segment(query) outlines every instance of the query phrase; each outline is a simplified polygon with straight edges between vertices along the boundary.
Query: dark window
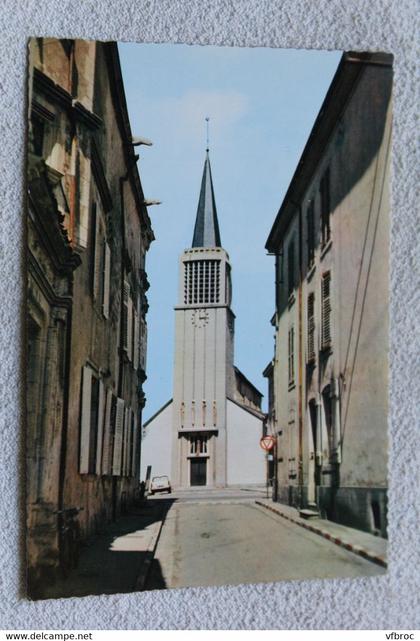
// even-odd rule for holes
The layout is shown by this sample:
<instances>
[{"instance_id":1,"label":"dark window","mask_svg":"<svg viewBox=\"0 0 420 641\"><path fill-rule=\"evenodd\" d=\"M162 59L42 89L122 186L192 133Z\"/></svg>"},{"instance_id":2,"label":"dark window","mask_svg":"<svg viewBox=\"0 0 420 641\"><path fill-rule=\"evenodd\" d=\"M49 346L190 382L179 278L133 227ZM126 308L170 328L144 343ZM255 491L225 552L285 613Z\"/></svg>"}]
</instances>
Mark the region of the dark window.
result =
<instances>
[{"instance_id":1,"label":"dark window","mask_svg":"<svg viewBox=\"0 0 420 641\"><path fill-rule=\"evenodd\" d=\"M45 130L45 124L44 120L40 118L35 115L32 115L32 145L33 153L38 156L42 157L43 153L44 140Z\"/></svg>"},{"instance_id":2,"label":"dark window","mask_svg":"<svg viewBox=\"0 0 420 641\"><path fill-rule=\"evenodd\" d=\"M332 451L332 434L333 426L332 405L332 401L330 393L330 386L328 386L323 390L322 394L324 413L325 424L328 442L327 443L327 448L323 447L324 451L326 448L329 457Z\"/></svg>"},{"instance_id":3,"label":"dark window","mask_svg":"<svg viewBox=\"0 0 420 641\"><path fill-rule=\"evenodd\" d=\"M309 205L307 211L307 239L308 261L308 269L312 266L314 262L315 246L315 236L314 213L314 201L312 200Z\"/></svg>"},{"instance_id":4,"label":"dark window","mask_svg":"<svg viewBox=\"0 0 420 641\"><path fill-rule=\"evenodd\" d=\"M325 245L329 241L331 236L330 223L330 176L330 172L328 168L324 174L321 180L320 186L321 202L321 226L322 244Z\"/></svg>"},{"instance_id":5,"label":"dark window","mask_svg":"<svg viewBox=\"0 0 420 641\"><path fill-rule=\"evenodd\" d=\"M295 259L294 244L293 240L288 247L288 293L289 297L293 292L295 283Z\"/></svg>"},{"instance_id":6,"label":"dark window","mask_svg":"<svg viewBox=\"0 0 420 641\"><path fill-rule=\"evenodd\" d=\"M313 292L308 295L307 308L307 359L309 363L315 359L315 297Z\"/></svg>"}]
</instances>

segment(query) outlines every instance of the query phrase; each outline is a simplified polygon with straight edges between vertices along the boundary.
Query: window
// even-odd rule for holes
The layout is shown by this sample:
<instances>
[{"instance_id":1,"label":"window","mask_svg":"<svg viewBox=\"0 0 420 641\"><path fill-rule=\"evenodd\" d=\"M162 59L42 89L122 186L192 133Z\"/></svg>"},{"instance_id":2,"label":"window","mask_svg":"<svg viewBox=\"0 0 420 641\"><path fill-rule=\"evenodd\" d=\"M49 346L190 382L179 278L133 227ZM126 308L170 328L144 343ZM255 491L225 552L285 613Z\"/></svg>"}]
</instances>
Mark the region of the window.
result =
<instances>
[{"instance_id":1,"label":"window","mask_svg":"<svg viewBox=\"0 0 420 641\"><path fill-rule=\"evenodd\" d=\"M320 186L321 202L321 226L322 246L326 245L330 239L331 235L330 224L330 172L328 168L324 174L321 180Z\"/></svg>"},{"instance_id":2,"label":"window","mask_svg":"<svg viewBox=\"0 0 420 641\"><path fill-rule=\"evenodd\" d=\"M288 335L288 379L289 385L294 384L294 327L290 327Z\"/></svg>"},{"instance_id":3,"label":"window","mask_svg":"<svg viewBox=\"0 0 420 641\"><path fill-rule=\"evenodd\" d=\"M115 476L120 476L122 469L122 456L123 436L125 407L124 406L124 400L120 398L116 398L115 420L113 432L114 432L113 454L112 467L112 474Z\"/></svg>"},{"instance_id":4,"label":"window","mask_svg":"<svg viewBox=\"0 0 420 641\"><path fill-rule=\"evenodd\" d=\"M123 290L123 294L122 325L122 341L123 349L126 353L129 360L132 361L133 351L133 305L131 295L131 289L128 281L124 279Z\"/></svg>"},{"instance_id":5,"label":"window","mask_svg":"<svg viewBox=\"0 0 420 641\"><path fill-rule=\"evenodd\" d=\"M291 241L288 247L288 296L291 296L293 292L295 283L295 260L294 241Z\"/></svg>"},{"instance_id":6,"label":"window","mask_svg":"<svg viewBox=\"0 0 420 641\"><path fill-rule=\"evenodd\" d=\"M111 259L111 252L110 247L106 240L106 236L105 225L102 213L97 203L93 202L91 210L90 233L90 283L92 296L100 308L104 317L109 319L110 291Z\"/></svg>"},{"instance_id":7,"label":"window","mask_svg":"<svg viewBox=\"0 0 420 641\"><path fill-rule=\"evenodd\" d=\"M133 367L136 371L138 369L140 358L140 328L139 317L135 304L133 307Z\"/></svg>"},{"instance_id":8,"label":"window","mask_svg":"<svg viewBox=\"0 0 420 641\"><path fill-rule=\"evenodd\" d=\"M115 413L115 404L116 400L111 390L108 387L106 394L104 428L103 437L102 458L101 471L102 475L108 475L111 471L111 467L110 463L112 460L112 429Z\"/></svg>"},{"instance_id":9,"label":"window","mask_svg":"<svg viewBox=\"0 0 420 641\"><path fill-rule=\"evenodd\" d=\"M32 145L33 153L38 156L42 157L43 153L44 140L45 132L45 123L43 119L33 114L32 115L32 125L31 129L32 137Z\"/></svg>"},{"instance_id":10,"label":"window","mask_svg":"<svg viewBox=\"0 0 420 641\"><path fill-rule=\"evenodd\" d=\"M104 246L103 267L102 290L102 311L105 318L109 319L109 308L110 286L110 280L111 258L110 248L107 242L104 242Z\"/></svg>"},{"instance_id":11,"label":"window","mask_svg":"<svg viewBox=\"0 0 420 641\"><path fill-rule=\"evenodd\" d=\"M307 211L307 215L306 219L307 225L307 241L308 263L308 269L314 264L315 246L315 222L314 215L315 217L314 206L314 201L312 200L309 205Z\"/></svg>"},{"instance_id":12,"label":"window","mask_svg":"<svg viewBox=\"0 0 420 641\"><path fill-rule=\"evenodd\" d=\"M105 392L103 383L94 375L92 369L88 366L84 366L82 373L82 396L81 419L79 470L81 474L101 474L102 460L102 448L104 419L105 403Z\"/></svg>"},{"instance_id":13,"label":"window","mask_svg":"<svg viewBox=\"0 0 420 641\"><path fill-rule=\"evenodd\" d=\"M321 284L321 348L325 349L331 346L331 312L332 311L331 304L331 276L330 272L323 273Z\"/></svg>"},{"instance_id":14,"label":"window","mask_svg":"<svg viewBox=\"0 0 420 641\"><path fill-rule=\"evenodd\" d=\"M202 260L200 261L189 261L184 264L184 304L210 303L218 303L220 300L220 260Z\"/></svg>"},{"instance_id":15,"label":"window","mask_svg":"<svg viewBox=\"0 0 420 641\"><path fill-rule=\"evenodd\" d=\"M192 436L190 439L190 453L196 455L207 454L207 439L208 439L207 435L201 435L199 436Z\"/></svg>"},{"instance_id":16,"label":"window","mask_svg":"<svg viewBox=\"0 0 420 641\"><path fill-rule=\"evenodd\" d=\"M309 293L307 301L307 362L313 362L315 358L315 298L314 293Z\"/></svg>"}]
</instances>

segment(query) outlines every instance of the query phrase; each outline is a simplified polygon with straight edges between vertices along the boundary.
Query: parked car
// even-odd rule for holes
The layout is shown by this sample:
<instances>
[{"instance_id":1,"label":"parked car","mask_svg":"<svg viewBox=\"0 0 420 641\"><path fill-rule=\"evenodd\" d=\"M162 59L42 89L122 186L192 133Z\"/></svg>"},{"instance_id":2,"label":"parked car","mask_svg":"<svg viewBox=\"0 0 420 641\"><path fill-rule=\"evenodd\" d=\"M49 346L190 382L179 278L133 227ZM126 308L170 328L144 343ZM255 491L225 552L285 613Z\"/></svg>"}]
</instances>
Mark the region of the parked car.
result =
<instances>
[{"instance_id":1,"label":"parked car","mask_svg":"<svg viewBox=\"0 0 420 641\"><path fill-rule=\"evenodd\" d=\"M157 492L165 492L171 493L171 485L168 476L164 475L162 476L157 476L152 478L150 488L150 494L154 495L153 494Z\"/></svg>"}]
</instances>

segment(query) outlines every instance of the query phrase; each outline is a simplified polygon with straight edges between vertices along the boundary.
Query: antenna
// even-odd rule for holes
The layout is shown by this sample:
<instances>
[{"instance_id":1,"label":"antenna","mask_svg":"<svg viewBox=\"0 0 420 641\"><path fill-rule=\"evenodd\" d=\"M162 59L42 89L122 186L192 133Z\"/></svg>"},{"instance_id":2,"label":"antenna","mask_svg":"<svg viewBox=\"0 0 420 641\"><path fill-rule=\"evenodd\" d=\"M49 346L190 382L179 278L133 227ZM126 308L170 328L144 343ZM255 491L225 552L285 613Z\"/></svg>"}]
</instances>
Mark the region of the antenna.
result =
<instances>
[{"instance_id":1,"label":"antenna","mask_svg":"<svg viewBox=\"0 0 420 641\"><path fill-rule=\"evenodd\" d=\"M210 118L208 116L205 118L206 122L206 152L210 151L209 150L209 122Z\"/></svg>"}]
</instances>

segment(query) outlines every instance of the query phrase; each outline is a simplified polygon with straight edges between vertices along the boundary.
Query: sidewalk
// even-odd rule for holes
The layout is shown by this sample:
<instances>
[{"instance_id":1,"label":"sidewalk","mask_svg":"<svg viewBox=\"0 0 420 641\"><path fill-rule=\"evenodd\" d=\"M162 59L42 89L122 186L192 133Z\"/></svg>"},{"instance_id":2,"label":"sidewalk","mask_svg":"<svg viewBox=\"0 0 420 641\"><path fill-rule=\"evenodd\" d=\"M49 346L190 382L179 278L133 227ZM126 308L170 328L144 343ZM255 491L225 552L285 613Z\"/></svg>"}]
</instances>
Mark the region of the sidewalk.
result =
<instances>
[{"instance_id":1,"label":"sidewalk","mask_svg":"<svg viewBox=\"0 0 420 641\"><path fill-rule=\"evenodd\" d=\"M387 540L380 537L324 519L318 518L305 519L299 516L298 510L290 506L264 499L257 499L255 503L306 529L315 533L331 541L337 545L353 552L383 567L387 568Z\"/></svg>"},{"instance_id":2,"label":"sidewalk","mask_svg":"<svg viewBox=\"0 0 420 641\"><path fill-rule=\"evenodd\" d=\"M172 501L155 501L150 498L144 506L133 508L130 513L119 518L118 521L107 526L101 534L97 535L81 548L78 566L70 574L67 579L63 579L46 588L43 598L78 597L92 595L122 593L142 590L151 564L165 517Z\"/></svg>"}]
</instances>

